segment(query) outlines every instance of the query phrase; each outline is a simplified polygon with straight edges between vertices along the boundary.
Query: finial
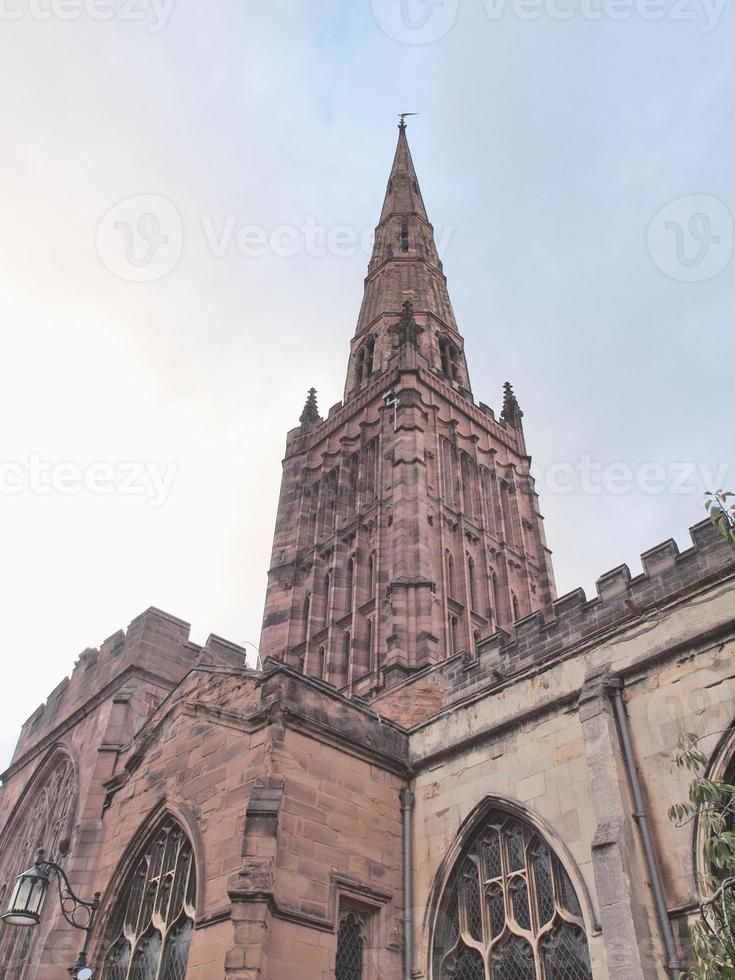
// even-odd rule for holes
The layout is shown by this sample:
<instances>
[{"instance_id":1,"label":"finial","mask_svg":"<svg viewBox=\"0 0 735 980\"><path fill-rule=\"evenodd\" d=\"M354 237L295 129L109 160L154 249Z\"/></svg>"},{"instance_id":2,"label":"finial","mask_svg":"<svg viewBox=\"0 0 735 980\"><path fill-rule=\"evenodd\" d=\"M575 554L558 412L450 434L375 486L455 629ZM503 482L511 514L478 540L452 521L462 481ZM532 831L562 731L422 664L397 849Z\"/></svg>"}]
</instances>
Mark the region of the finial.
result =
<instances>
[{"instance_id":1,"label":"finial","mask_svg":"<svg viewBox=\"0 0 735 980\"><path fill-rule=\"evenodd\" d=\"M316 393L316 389L312 387L309 390L303 410L299 420L304 429L310 424L321 420L318 409Z\"/></svg>"},{"instance_id":2,"label":"finial","mask_svg":"<svg viewBox=\"0 0 735 980\"><path fill-rule=\"evenodd\" d=\"M414 116L420 113L414 112L404 112L399 114L400 121L399 126L399 130L404 131L406 128L405 118L409 116Z\"/></svg>"},{"instance_id":3,"label":"finial","mask_svg":"<svg viewBox=\"0 0 735 980\"><path fill-rule=\"evenodd\" d=\"M508 424L522 432L522 425L523 413L520 408L512 386L509 381L504 384L504 397L501 418Z\"/></svg>"}]
</instances>

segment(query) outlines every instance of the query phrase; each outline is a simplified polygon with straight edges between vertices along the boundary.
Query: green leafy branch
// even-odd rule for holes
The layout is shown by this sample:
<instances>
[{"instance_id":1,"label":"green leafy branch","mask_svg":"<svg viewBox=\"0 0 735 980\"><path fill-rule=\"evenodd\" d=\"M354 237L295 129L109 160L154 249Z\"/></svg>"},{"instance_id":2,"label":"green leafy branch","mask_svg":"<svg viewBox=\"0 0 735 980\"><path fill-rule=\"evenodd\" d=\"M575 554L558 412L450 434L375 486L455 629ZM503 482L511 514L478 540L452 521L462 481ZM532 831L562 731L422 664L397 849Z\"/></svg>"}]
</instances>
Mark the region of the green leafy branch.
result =
<instances>
[{"instance_id":1,"label":"green leafy branch","mask_svg":"<svg viewBox=\"0 0 735 980\"><path fill-rule=\"evenodd\" d=\"M669 818L679 828L697 819L701 822L704 838L704 869L701 875L701 890L705 897L700 902L698 918L692 925L691 934L694 965L687 975L692 980L735 980L735 970L735 836L735 786L723 780L708 779L702 774L707 766L707 759L699 746L704 736L687 733L679 738L676 766L693 774L687 802L674 804L669 810Z\"/></svg>"},{"instance_id":2,"label":"green leafy branch","mask_svg":"<svg viewBox=\"0 0 735 980\"><path fill-rule=\"evenodd\" d=\"M705 503L705 508L708 512L710 520L729 543L735 547L735 502L729 503L735 500L735 493L730 491L717 490L713 492L708 492L704 495L708 498Z\"/></svg>"}]
</instances>

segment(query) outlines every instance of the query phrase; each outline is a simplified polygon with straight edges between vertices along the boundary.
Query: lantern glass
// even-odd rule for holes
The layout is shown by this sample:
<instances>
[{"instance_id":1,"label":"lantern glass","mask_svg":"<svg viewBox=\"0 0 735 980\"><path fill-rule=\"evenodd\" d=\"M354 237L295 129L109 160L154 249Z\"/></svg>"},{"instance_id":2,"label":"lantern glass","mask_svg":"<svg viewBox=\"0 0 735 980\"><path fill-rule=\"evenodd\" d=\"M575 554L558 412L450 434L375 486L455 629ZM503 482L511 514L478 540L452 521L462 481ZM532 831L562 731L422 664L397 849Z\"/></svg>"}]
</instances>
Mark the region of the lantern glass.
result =
<instances>
[{"instance_id":1,"label":"lantern glass","mask_svg":"<svg viewBox=\"0 0 735 980\"><path fill-rule=\"evenodd\" d=\"M21 926L33 926L39 923L41 910L49 882L48 876L39 867L35 866L17 877L8 908L2 916L3 921L9 924Z\"/></svg>"}]
</instances>

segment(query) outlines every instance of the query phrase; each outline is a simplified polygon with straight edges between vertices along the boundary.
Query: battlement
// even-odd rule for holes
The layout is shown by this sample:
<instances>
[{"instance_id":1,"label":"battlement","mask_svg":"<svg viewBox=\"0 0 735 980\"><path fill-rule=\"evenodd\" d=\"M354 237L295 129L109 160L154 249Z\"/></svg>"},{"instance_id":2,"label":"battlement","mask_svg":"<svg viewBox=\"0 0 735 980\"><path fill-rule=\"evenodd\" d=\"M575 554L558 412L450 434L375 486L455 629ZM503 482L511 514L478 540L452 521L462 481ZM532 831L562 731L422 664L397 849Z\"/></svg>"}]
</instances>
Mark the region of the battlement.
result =
<instances>
[{"instance_id":1,"label":"battlement","mask_svg":"<svg viewBox=\"0 0 735 980\"><path fill-rule=\"evenodd\" d=\"M194 668L201 665L224 666L242 666L245 661L245 649L213 635L202 646L190 640L190 624L158 609L151 607L131 621L126 631L119 630L107 638L99 648L88 647L79 655L71 675L63 679L24 724L13 758L14 762L50 733L82 711L95 699L118 688L130 674L136 671L159 683L165 689L172 690Z\"/></svg>"},{"instance_id":2,"label":"battlement","mask_svg":"<svg viewBox=\"0 0 735 980\"><path fill-rule=\"evenodd\" d=\"M479 643L476 656L461 654L419 672L375 699L373 708L408 726L424 721L443 708L479 690L500 682L531 664L562 654L670 602L696 588L735 572L735 552L710 521L706 520L689 529L693 546L682 552L671 538L640 555L644 572L633 578L627 565L618 566L600 576L596 583L596 596L589 600L581 587L553 601L553 616L547 621L539 611L518 621L510 634L499 630Z\"/></svg>"}]
</instances>

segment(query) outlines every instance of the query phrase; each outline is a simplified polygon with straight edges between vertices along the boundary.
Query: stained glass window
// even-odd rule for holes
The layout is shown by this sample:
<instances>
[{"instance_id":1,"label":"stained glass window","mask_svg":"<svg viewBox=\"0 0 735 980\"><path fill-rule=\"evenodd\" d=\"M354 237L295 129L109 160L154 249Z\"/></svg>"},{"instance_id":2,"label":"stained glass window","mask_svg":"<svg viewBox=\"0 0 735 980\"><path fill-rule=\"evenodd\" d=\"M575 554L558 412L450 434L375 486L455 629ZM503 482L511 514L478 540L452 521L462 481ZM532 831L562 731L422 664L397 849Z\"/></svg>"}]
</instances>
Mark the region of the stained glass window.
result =
<instances>
[{"instance_id":1,"label":"stained glass window","mask_svg":"<svg viewBox=\"0 0 735 980\"><path fill-rule=\"evenodd\" d=\"M7 836L3 841L3 858L0 864L0 892L4 901L16 876L32 865L39 849L43 847L47 859L63 864L69 847L75 819L76 779L71 761L65 753L59 753L32 782L18 809L19 818L9 826ZM0 928L0 976L5 980L25 980L35 975L37 953L42 946L43 932L42 927L28 928L2 924Z\"/></svg>"},{"instance_id":2,"label":"stained glass window","mask_svg":"<svg viewBox=\"0 0 735 980\"><path fill-rule=\"evenodd\" d=\"M433 980L592 980L589 953L580 904L568 874L538 832L527 823L501 811L493 811L470 846L466 849L448 885L439 910L433 943Z\"/></svg>"},{"instance_id":3,"label":"stained glass window","mask_svg":"<svg viewBox=\"0 0 735 980\"><path fill-rule=\"evenodd\" d=\"M167 820L155 836L126 879L111 916L108 940L101 980L184 980L193 930L196 889L195 866L190 842L179 825L174 820Z\"/></svg>"}]
</instances>

